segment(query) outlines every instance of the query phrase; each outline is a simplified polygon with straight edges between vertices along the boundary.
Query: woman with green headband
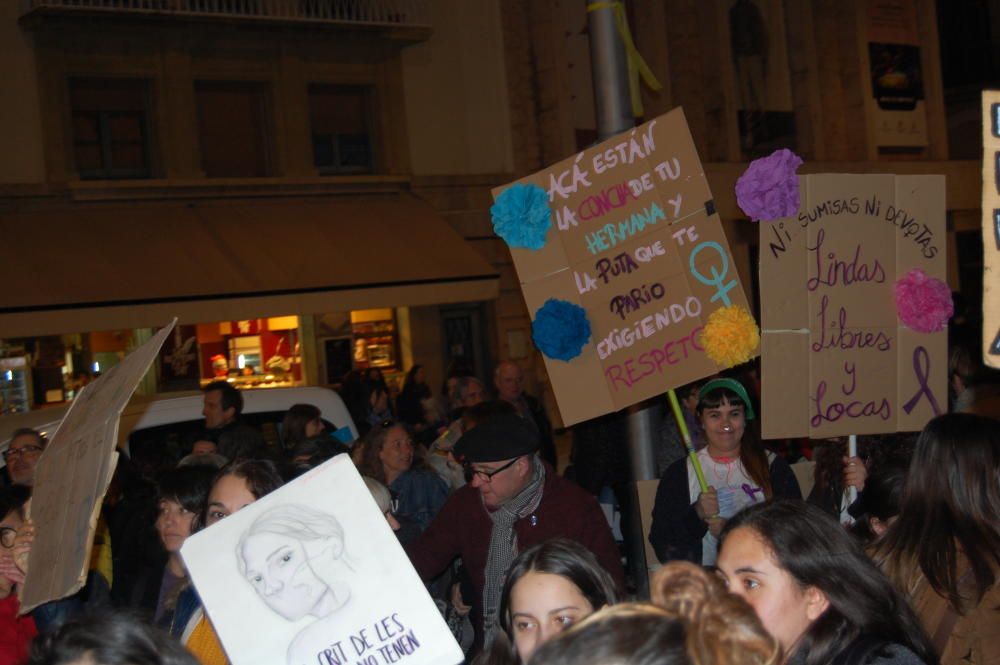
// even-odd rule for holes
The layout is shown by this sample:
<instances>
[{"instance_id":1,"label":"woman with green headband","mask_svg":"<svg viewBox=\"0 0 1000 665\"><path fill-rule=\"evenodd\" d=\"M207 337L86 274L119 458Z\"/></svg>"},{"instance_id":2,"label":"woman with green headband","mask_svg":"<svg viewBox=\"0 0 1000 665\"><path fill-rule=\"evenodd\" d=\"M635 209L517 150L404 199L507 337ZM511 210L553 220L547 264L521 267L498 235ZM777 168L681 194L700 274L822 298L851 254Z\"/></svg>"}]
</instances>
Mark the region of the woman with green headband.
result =
<instances>
[{"instance_id":1,"label":"woman with green headband","mask_svg":"<svg viewBox=\"0 0 1000 665\"><path fill-rule=\"evenodd\" d=\"M657 491L649 540L661 562L681 559L708 566L715 563L719 535L727 520L745 507L772 498L801 498L801 492L794 475L787 463L764 449L753 429L746 424L756 417L748 392L741 383L729 377L710 380L701 388L696 412L702 427L706 444L697 454L708 489L703 490L690 456L675 462L663 474Z\"/></svg>"}]
</instances>

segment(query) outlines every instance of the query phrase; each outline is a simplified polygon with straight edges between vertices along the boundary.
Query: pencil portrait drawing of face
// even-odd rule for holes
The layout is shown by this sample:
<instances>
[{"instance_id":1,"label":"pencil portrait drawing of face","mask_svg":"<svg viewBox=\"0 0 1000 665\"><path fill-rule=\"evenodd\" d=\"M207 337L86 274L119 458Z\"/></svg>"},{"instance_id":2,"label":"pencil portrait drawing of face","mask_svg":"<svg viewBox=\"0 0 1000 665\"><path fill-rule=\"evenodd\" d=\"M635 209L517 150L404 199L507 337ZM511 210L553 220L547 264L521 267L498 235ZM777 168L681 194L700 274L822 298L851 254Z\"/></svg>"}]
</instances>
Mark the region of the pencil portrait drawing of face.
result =
<instances>
[{"instance_id":1,"label":"pencil portrait drawing of face","mask_svg":"<svg viewBox=\"0 0 1000 665\"><path fill-rule=\"evenodd\" d=\"M333 516L299 504L292 504L273 508L261 514L243 535L237 546L237 560L240 572L268 607L287 620L296 621L310 615L317 618L326 617L344 606L350 598L349 585L345 579L331 579L329 570L352 571L345 558L344 532L338 520Z\"/></svg>"}]
</instances>

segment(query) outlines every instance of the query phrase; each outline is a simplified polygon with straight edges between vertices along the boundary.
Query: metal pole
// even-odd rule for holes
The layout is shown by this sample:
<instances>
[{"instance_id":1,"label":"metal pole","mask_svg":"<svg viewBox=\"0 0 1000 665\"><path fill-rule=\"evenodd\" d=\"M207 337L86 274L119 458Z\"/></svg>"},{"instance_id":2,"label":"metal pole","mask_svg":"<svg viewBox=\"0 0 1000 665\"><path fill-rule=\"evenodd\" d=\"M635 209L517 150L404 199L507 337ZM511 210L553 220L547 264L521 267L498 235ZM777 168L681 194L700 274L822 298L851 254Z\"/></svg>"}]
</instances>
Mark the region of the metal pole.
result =
<instances>
[{"instance_id":1,"label":"metal pole","mask_svg":"<svg viewBox=\"0 0 1000 665\"><path fill-rule=\"evenodd\" d=\"M657 398L630 407L627 421L628 425L630 465L633 482L657 478L656 458L653 442L658 438L663 415L662 399Z\"/></svg>"},{"instance_id":2,"label":"metal pole","mask_svg":"<svg viewBox=\"0 0 1000 665\"><path fill-rule=\"evenodd\" d=\"M589 34L593 85L596 107L598 138L602 141L616 134L634 127L634 119L631 110L627 58L624 44L618 30L614 10L609 7L588 11L588 28Z\"/></svg>"},{"instance_id":3,"label":"metal pole","mask_svg":"<svg viewBox=\"0 0 1000 665\"><path fill-rule=\"evenodd\" d=\"M609 7L588 11L588 24L598 136L600 141L634 127L629 86L627 57L623 41L618 29L614 9ZM657 438L663 412L662 399L630 407L627 419L632 492L628 546L628 554L639 598L647 598L649 594L645 553L646 535L641 527L640 513L635 482L656 478L656 462L653 442Z\"/></svg>"}]
</instances>

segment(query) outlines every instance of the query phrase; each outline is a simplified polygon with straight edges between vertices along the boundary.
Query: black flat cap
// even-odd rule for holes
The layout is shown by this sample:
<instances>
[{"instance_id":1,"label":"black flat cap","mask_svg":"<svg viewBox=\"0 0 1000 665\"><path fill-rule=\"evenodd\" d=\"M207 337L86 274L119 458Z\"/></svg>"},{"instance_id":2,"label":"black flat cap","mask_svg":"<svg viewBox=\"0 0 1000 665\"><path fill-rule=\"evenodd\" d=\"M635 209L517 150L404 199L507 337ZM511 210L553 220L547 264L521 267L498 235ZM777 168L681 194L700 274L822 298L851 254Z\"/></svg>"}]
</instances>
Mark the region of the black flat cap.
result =
<instances>
[{"instance_id":1,"label":"black flat cap","mask_svg":"<svg viewBox=\"0 0 1000 665\"><path fill-rule=\"evenodd\" d=\"M454 449L454 455L462 463L486 463L511 459L536 452L539 448L540 440L537 430L519 416L514 414L499 414L488 418L464 434L457 443Z\"/></svg>"}]
</instances>

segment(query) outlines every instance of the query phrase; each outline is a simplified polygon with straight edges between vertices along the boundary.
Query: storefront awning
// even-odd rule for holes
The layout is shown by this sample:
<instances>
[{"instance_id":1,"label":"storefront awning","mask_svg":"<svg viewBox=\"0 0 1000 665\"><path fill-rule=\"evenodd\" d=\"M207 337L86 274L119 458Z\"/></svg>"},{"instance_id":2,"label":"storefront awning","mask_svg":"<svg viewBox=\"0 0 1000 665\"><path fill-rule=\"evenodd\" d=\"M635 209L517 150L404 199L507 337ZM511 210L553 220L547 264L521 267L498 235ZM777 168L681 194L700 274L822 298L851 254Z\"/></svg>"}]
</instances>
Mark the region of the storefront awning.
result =
<instances>
[{"instance_id":1,"label":"storefront awning","mask_svg":"<svg viewBox=\"0 0 1000 665\"><path fill-rule=\"evenodd\" d=\"M233 201L95 203L0 212L0 235L4 248L0 304L0 338L157 326L176 316L188 323L390 307L477 301L498 297L498 274L428 205L410 195L371 198L240 199Z\"/></svg>"}]
</instances>

